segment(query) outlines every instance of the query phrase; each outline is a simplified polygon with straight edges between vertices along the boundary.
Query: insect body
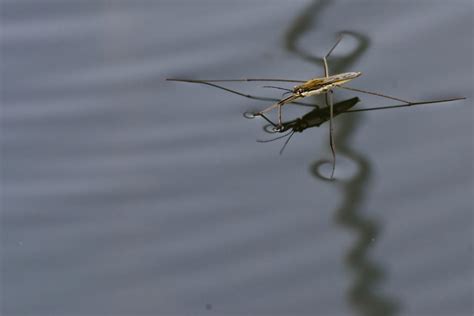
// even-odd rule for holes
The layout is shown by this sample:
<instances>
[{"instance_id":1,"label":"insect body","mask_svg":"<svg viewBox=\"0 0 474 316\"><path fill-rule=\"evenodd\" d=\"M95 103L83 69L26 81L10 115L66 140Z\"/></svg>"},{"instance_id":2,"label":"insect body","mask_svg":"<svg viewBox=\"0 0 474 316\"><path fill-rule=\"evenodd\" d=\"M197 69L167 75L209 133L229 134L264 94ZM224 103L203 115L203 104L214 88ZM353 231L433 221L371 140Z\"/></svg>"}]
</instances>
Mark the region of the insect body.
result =
<instances>
[{"instance_id":1,"label":"insect body","mask_svg":"<svg viewBox=\"0 0 474 316\"><path fill-rule=\"evenodd\" d=\"M291 95L258 112L252 114L255 116L259 116L277 107L279 115L278 118L278 124L277 128L281 127L282 122L281 115L281 107L286 104L291 103L301 98L328 93L332 88L339 87L348 82L360 76L362 72L349 72L318 78L314 78L304 82L300 85L295 86L292 90L288 90L291 94ZM327 101L329 108L333 106ZM276 89L280 87L272 87Z\"/></svg>"},{"instance_id":2,"label":"insect body","mask_svg":"<svg viewBox=\"0 0 474 316\"><path fill-rule=\"evenodd\" d=\"M305 97L326 93L332 88L339 86L352 80L360 76L362 72L346 72L348 73L343 73L320 78L316 78L309 80L302 84L297 86L293 90L293 94L298 96Z\"/></svg>"}]
</instances>

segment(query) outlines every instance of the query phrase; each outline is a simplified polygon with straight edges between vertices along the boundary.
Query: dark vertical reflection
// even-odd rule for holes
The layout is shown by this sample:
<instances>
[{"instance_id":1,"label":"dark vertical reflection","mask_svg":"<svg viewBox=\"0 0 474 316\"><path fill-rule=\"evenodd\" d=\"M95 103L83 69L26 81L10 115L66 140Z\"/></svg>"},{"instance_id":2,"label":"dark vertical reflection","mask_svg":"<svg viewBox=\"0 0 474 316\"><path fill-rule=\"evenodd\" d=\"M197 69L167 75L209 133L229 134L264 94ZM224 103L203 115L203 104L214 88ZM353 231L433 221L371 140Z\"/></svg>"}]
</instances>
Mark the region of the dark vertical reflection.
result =
<instances>
[{"instance_id":1,"label":"dark vertical reflection","mask_svg":"<svg viewBox=\"0 0 474 316\"><path fill-rule=\"evenodd\" d=\"M369 255L370 248L376 241L380 233L377 222L369 218L361 212L370 183L371 173L370 161L361 153L351 147L351 137L355 132L361 117L357 115L348 115L338 119L336 123L336 146L338 155L342 155L352 160L357 166L358 170L355 176L350 179L338 182L341 192L341 204L336 211L336 219L337 223L355 232L357 237L346 258L346 263L355 274L354 282L348 291L348 301L360 315L396 315L398 308L396 303L393 299L384 296L377 292L384 278L384 270L375 262L370 260ZM305 32L314 31L318 16L330 3L326 0L320 0L312 3L302 11L301 15L297 17L286 33L285 40L286 49L296 54L300 57L315 64L323 66L321 58L313 55L298 46L298 40ZM351 37L357 40L357 46L353 51L342 57L331 57L329 69L332 74L351 70L349 68L369 46L369 39L365 35L351 31L343 31L346 37ZM312 164L311 169L314 176L319 178L318 169L321 162L317 161ZM315 77L319 71L315 69Z\"/></svg>"},{"instance_id":2,"label":"dark vertical reflection","mask_svg":"<svg viewBox=\"0 0 474 316\"><path fill-rule=\"evenodd\" d=\"M301 58L310 62L317 64L323 64L321 58L315 56L311 53L306 52L303 48L299 47L297 42L300 36L306 32L310 31L314 28L317 23L317 16L323 13L323 10L329 5L330 1L328 0L319 0L315 1L305 8L299 16L297 16L292 25L290 25L286 32L285 37L285 48L289 51L296 54Z\"/></svg>"}]
</instances>

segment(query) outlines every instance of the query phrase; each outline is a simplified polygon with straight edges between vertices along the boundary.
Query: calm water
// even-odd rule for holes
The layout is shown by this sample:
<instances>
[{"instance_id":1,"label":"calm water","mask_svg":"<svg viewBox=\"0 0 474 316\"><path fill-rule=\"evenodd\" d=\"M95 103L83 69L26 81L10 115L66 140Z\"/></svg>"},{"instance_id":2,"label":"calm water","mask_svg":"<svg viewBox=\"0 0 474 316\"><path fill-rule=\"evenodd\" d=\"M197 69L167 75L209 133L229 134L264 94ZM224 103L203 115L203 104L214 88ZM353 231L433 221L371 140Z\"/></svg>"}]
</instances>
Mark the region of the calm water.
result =
<instances>
[{"instance_id":1,"label":"calm water","mask_svg":"<svg viewBox=\"0 0 474 316\"><path fill-rule=\"evenodd\" d=\"M473 2L469 0L315 1L49 1L3 0L1 8L1 142L2 146L1 289L1 315L473 315L473 213ZM266 138L261 120L244 120L242 112L263 108L267 103L243 98L210 87L164 81L165 77L208 78L268 77L306 79L323 74L320 60L341 30L349 31L330 62L332 72L360 71L364 73L351 86L415 100L467 96L467 101L339 116L335 121L338 158L337 181L327 182L318 176L330 156L327 125L295 135L282 157L277 154L282 143L258 144L254 140ZM259 88L263 83L228 84L247 93L279 97L280 91ZM391 101L362 95L358 107L392 105ZM308 109L293 107L284 112L287 117L299 115ZM346 91L335 92L338 101L355 95Z\"/></svg>"}]
</instances>

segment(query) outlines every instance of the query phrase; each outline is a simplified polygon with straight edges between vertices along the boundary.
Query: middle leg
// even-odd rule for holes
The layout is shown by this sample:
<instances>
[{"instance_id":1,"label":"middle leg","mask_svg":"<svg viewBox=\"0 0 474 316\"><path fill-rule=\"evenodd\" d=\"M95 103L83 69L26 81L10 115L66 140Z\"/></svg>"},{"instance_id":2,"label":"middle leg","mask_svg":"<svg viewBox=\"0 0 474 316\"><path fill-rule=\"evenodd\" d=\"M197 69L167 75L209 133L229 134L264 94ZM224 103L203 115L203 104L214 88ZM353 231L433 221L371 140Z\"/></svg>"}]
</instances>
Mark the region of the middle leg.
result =
<instances>
[{"instance_id":1,"label":"middle leg","mask_svg":"<svg viewBox=\"0 0 474 316\"><path fill-rule=\"evenodd\" d=\"M334 127L333 126L333 115L334 117L333 109L332 90L328 90L325 95L326 104L329 108L330 113L329 122L329 137L330 145L333 161L332 166L331 179L333 179L335 170L336 160L335 144L333 132ZM323 58L324 70L325 78L329 77L329 69L327 60L333 51L340 42L343 36L341 33L335 43L328 52Z\"/></svg>"}]
</instances>

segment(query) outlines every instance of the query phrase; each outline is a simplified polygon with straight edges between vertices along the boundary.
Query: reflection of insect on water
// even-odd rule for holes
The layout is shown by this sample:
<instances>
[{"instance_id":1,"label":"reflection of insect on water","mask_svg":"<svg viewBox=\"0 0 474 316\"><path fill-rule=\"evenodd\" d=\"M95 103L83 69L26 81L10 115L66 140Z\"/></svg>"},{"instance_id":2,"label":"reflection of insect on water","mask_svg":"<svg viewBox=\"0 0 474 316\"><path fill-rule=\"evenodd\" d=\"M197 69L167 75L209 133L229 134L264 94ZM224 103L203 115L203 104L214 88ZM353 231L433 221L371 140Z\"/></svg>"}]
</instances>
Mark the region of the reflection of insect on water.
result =
<instances>
[{"instance_id":1,"label":"reflection of insect on water","mask_svg":"<svg viewBox=\"0 0 474 316\"><path fill-rule=\"evenodd\" d=\"M319 120L323 117L327 118L319 124L321 124L329 119L330 145L333 158L331 177L332 180L335 171L336 157L334 140L333 135L333 116L339 114L350 111L343 110L344 106L347 107L350 103L343 103L352 100L352 105L348 107L350 108L358 102L358 98L347 100L337 104L340 105L339 110L335 111L333 104L332 97L333 89L340 88L353 91L377 96L401 102L405 104L393 106L354 110L351 111L363 111L414 105L446 102L464 99L463 97L450 99L415 102L409 101L379 93L348 87L343 85L352 80L360 76L362 72L348 72L329 76L329 72L327 60L342 38L341 35L329 51L323 58L324 70L324 77L310 79L306 81L300 80L276 79L253 79L255 78L243 79L209 80L177 79L168 79L166 80L203 84L211 86L252 99L267 101L275 101L275 103L260 111L251 114L251 117L257 116L261 116L273 125L273 132L284 132L291 128L291 132L278 138L288 137L282 149L283 150L293 134L302 131L301 127L312 119L320 115ZM258 97L242 93L219 85L215 82L252 82L286 82L301 83L292 89L272 86L264 86L268 88L274 88L284 90L291 95L281 99ZM318 112L312 111L298 120L284 123L282 120L282 107L286 104L292 103L302 105L311 105L296 101L306 97L325 94L327 108ZM278 123L273 123L264 114L276 108L278 112ZM315 124L311 126L320 126Z\"/></svg>"},{"instance_id":2,"label":"reflection of insect on water","mask_svg":"<svg viewBox=\"0 0 474 316\"><path fill-rule=\"evenodd\" d=\"M268 118L265 114L259 115L269 123L263 129L268 133L287 133L280 136L266 140L257 140L257 142L263 143L272 142L286 137L286 140L280 151L281 155L292 136L296 133L300 133L309 128L318 127L330 119L330 111L329 107L321 108L317 107L299 118L284 122L279 125ZM400 104L368 108L358 109L352 109L360 100L357 96L334 104L333 107L333 117L343 114L349 114L370 111L391 109L411 106L425 104L445 102L453 101L459 99L451 99L423 102L415 102L408 104Z\"/></svg>"},{"instance_id":3,"label":"reflection of insect on water","mask_svg":"<svg viewBox=\"0 0 474 316\"><path fill-rule=\"evenodd\" d=\"M330 119L330 112L329 107L321 108L317 107L299 118L277 124L272 121L264 114L259 115L271 124L264 127L265 131L272 133L277 133L275 132L283 133L287 132L286 134L267 140L256 140L262 143L270 142L287 137L285 142L280 151L281 155L292 136L297 132L300 133L309 128L318 127L322 124ZM347 100L336 103L333 107L333 117L346 112L355 105L359 100L358 96ZM368 111L372 109L364 109Z\"/></svg>"}]
</instances>

